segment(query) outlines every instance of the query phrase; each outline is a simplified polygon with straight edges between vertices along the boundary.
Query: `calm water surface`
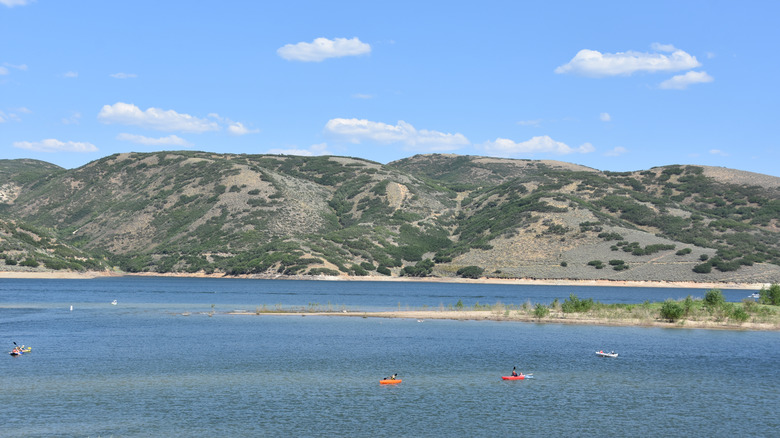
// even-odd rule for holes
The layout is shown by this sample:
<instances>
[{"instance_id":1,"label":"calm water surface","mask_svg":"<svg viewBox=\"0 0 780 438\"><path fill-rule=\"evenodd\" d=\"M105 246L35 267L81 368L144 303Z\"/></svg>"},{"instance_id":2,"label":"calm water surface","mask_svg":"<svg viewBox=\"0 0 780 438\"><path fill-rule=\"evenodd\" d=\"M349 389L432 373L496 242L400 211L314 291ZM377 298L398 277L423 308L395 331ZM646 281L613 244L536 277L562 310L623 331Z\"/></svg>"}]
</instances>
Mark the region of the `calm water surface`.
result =
<instances>
[{"instance_id":1,"label":"calm water surface","mask_svg":"<svg viewBox=\"0 0 780 438\"><path fill-rule=\"evenodd\" d=\"M264 315L227 315L225 311L262 305L305 306L316 303L366 310L448 305L457 301L495 303L547 302L573 294L606 302L637 302L702 295L704 291L658 289L534 287L401 283L122 278L91 280L0 280L0 342L10 350L14 342L34 346L31 354L1 359L0 411L5 415L0 436L579 436L775 436L780 427L780 333L582 326L478 321L452 321ZM535 377L525 381L501 381L515 367ZM396 386L379 386L378 379L397 372L404 382ZM597 358L593 352L603 348L620 352L618 359ZM728 300L740 301L749 291L724 291Z\"/></svg>"}]
</instances>

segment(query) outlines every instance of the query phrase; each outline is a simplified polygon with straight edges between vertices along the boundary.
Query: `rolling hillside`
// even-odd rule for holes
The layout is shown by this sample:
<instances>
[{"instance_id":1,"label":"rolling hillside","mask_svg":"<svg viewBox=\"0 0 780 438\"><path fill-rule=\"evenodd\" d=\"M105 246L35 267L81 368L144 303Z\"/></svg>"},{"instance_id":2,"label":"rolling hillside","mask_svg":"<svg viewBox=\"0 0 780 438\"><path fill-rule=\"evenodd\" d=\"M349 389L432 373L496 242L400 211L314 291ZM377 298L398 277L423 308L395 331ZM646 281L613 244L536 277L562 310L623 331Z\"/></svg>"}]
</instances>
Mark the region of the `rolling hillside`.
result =
<instances>
[{"instance_id":1,"label":"rolling hillside","mask_svg":"<svg viewBox=\"0 0 780 438\"><path fill-rule=\"evenodd\" d=\"M385 165L357 158L214 154L205 152L176 151L112 155L71 171L33 160L0 160L0 220L51 233L52 238L94 261L129 272L165 272L276 275L342 275L469 276L635 280L771 282L780 280L780 178L728 169L675 165L634 172L605 172L564 162L500 159L474 156L419 155ZM4 255L8 255L8 234L0 236ZM33 247L12 257L36 257Z\"/></svg>"}]
</instances>

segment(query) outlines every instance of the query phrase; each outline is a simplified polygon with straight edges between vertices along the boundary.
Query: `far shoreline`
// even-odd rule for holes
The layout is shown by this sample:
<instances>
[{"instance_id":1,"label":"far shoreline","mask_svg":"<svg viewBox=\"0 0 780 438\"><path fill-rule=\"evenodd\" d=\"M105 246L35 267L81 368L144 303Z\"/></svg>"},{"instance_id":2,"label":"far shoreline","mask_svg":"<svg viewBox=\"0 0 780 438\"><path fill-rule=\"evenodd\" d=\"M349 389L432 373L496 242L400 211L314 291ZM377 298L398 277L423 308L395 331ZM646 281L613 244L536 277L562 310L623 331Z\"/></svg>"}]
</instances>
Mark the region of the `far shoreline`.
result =
<instances>
[{"instance_id":1,"label":"far shoreline","mask_svg":"<svg viewBox=\"0 0 780 438\"><path fill-rule=\"evenodd\" d=\"M356 277L344 276L295 276L256 274L229 276L222 274L188 273L129 273L109 271L88 271L84 272L66 271L0 271L0 279L91 279L113 277L158 277L191 278L242 279L273 280L343 281L386 282L454 283L463 284L538 285L542 286L611 287L681 288L686 289L717 289L758 290L770 286L770 283L705 282L686 281L682 282L660 281L618 280L599 279L595 280L559 279L509 278L489 278L471 279L456 277L403 277L369 276Z\"/></svg>"},{"instance_id":2,"label":"far shoreline","mask_svg":"<svg viewBox=\"0 0 780 438\"><path fill-rule=\"evenodd\" d=\"M312 312L288 311L265 311L253 312L236 310L227 313L227 315L242 316L277 317L285 316L296 317L316 316L325 317L350 317L373 318L404 319L416 320L420 323L430 320L475 321L512 322L540 324L556 324L590 326L667 328L672 329L702 329L744 331L780 331L780 325L769 322L745 322L741 323L709 319L703 320L692 320L686 319L672 322L656 319L628 319L622 318L614 319L576 314L552 313L546 317L540 318L530 315L523 315L516 312L511 314L486 310L409 310L387 311L340 311Z\"/></svg>"}]
</instances>

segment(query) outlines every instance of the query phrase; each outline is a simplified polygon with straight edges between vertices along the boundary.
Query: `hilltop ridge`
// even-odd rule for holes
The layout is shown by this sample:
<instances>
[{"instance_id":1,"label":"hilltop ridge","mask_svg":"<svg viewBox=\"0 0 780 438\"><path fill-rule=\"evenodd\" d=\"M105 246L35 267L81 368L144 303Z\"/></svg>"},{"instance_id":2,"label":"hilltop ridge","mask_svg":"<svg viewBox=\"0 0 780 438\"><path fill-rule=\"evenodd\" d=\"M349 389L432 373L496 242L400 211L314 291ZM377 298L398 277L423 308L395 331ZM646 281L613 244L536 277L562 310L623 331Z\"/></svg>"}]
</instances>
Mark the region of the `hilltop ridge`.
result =
<instances>
[{"instance_id":1,"label":"hilltop ridge","mask_svg":"<svg viewBox=\"0 0 780 438\"><path fill-rule=\"evenodd\" d=\"M188 151L116 154L70 170L35 160L0 160L0 220L8 226L0 236L6 267L29 259L44 260L37 269L114 269L123 272L255 274L353 276L463 277L768 283L780 280L780 178L730 169L678 164L630 172L606 172L574 164L549 160L520 160L446 154L417 155L384 165L360 158L230 154ZM20 243L18 230L26 228L45 235L70 252L35 246L35 239Z\"/></svg>"}]
</instances>

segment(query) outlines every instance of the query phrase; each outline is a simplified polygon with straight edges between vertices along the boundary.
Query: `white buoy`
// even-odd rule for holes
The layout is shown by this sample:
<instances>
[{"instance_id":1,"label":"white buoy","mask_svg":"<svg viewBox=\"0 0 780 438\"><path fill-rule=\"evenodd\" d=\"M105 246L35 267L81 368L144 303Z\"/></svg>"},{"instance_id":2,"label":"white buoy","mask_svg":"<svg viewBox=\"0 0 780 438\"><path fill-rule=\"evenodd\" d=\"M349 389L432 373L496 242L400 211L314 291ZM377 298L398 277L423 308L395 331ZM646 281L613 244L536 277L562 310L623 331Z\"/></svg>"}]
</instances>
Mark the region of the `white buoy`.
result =
<instances>
[{"instance_id":1,"label":"white buoy","mask_svg":"<svg viewBox=\"0 0 780 438\"><path fill-rule=\"evenodd\" d=\"M70 309L71 312L73 310L73 306L71 304Z\"/></svg>"},{"instance_id":2,"label":"white buoy","mask_svg":"<svg viewBox=\"0 0 780 438\"><path fill-rule=\"evenodd\" d=\"M117 300L113 300L111 304L113 305L117 305Z\"/></svg>"}]
</instances>

